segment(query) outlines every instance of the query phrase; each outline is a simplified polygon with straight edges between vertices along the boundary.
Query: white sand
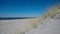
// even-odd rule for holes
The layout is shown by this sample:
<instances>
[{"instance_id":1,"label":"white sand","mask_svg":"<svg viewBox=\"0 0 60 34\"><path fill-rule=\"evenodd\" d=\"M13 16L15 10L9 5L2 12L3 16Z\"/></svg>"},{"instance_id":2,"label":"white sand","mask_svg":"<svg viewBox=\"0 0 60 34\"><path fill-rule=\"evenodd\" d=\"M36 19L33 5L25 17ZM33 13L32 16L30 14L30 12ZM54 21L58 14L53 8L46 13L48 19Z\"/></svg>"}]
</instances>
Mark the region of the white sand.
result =
<instances>
[{"instance_id":1,"label":"white sand","mask_svg":"<svg viewBox=\"0 0 60 34\"><path fill-rule=\"evenodd\" d=\"M30 28L29 25L30 24L29 21L31 19L23 19L21 20L1 20L0 23L0 34L20 34L20 33L25 31L27 27L28 29ZM33 29L29 31L25 32L25 34L60 34L60 20L51 20L49 21L49 20L44 22L47 24L37 24L39 25L37 29ZM29 26L27 26L27 25L28 25Z\"/></svg>"},{"instance_id":2,"label":"white sand","mask_svg":"<svg viewBox=\"0 0 60 34\"><path fill-rule=\"evenodd\" d=\"M27 27L29 30L30 26L30 22L29 24L30 19L22 19L20 20L0 20L0 34L20 34L21 31L25 31Z\"/></svg>"}]
</instances>

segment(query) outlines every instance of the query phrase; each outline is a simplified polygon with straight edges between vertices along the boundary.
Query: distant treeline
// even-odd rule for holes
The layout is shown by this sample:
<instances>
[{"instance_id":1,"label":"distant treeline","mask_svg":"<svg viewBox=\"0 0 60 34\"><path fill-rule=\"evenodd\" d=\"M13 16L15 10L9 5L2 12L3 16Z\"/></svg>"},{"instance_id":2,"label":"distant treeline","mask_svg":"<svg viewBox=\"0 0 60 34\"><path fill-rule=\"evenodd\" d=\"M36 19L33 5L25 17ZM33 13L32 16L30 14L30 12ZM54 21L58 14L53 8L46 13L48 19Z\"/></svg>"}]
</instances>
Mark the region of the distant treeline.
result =
<instances>
[{"instance_id":1,"label":"distant treeline","mask_svg":"<svg viewBox=\"0 0 60 34\"><path fill-rule=\"evenodd\" d=\"M36 18L34 17L11 17L7 18L3 17L0 17L0 20L7 20L18 19L25 19Z\"/></svg>"}]
</instances>

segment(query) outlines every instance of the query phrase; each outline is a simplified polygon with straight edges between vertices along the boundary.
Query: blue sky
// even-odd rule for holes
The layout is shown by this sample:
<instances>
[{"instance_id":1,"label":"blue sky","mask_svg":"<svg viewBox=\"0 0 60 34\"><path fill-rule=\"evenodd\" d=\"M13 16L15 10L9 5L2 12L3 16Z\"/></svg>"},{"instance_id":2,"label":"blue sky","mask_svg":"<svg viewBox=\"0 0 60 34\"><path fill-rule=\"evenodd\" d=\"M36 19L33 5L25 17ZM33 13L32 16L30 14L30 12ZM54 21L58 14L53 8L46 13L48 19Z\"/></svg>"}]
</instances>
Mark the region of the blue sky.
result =
<instances>
[{"instance_id":1,"label":"blue sky","mask_svg":"<svg viewBox=\"0 0 60 34\"><path fill-rule=\"evenodd\" d=\"M56 4L58 1L56 0L0 0L0 17L37 17L43 15L45 9L50 5ZM59 2L60 2L60 1L59 0Z\"/></svg>"}]
</instances>

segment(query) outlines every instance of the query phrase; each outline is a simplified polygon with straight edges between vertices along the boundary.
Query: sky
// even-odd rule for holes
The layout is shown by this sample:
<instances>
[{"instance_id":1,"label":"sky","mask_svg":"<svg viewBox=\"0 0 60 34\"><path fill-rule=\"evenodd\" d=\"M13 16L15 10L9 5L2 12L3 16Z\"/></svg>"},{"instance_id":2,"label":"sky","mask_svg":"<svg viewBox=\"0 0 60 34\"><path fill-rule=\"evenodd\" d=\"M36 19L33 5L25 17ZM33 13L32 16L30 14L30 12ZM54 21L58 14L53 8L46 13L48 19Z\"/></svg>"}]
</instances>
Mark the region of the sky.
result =
<instances>
[{"instance_id":1,"label":"sky","mask_svg":"<svg viewBox=\"0 0 60 34\"><path fill-rule=\"evenodd\" d=\"M60 1L56 0L0 0L0 17L35 17L42 16L44 14L44 10L50 5L56 4L56 3L60 2Z\"/></svg>"}]
</instances>

